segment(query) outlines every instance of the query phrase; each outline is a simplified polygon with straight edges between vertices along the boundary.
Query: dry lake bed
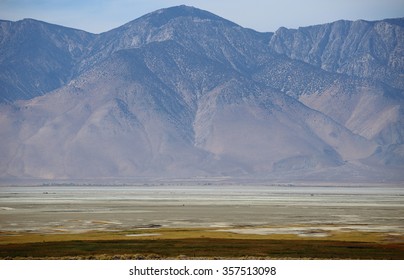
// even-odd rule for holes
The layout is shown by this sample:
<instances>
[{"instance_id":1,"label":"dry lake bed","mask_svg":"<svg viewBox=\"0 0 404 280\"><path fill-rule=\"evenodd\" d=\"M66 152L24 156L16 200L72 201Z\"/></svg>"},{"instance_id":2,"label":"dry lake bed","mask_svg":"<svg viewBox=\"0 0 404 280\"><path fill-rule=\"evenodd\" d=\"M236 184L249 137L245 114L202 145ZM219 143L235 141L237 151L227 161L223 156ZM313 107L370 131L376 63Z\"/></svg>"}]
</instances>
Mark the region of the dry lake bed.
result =
<instances>
[{"instance_id":1,"label":"dry lake bed","mask_svg":"<svg viewBox=\"0 0 404 280\"><path fill-rule=\"evenodd\" d=\"M339 255L334 252L336 258L385 258L404 259L404 188L400 186L251 186L247 185L187 186L50 186L0 187L0 257L31 257L35 258L62 257L91 254L119 254L152 253L170 258L179 255L202 257L221 257L238 258L242 256L265 257L292 257L329 258L333 256L316 253L313 246L334 248L336 243L345 254ZM89 246L90 242L98 242L89 249L60 251L59 255L47 249L52 246L72 247ZM288 255L284 246L293 241L304 247L297 255ZM232 248L237 248L237 254L224 253L224 243L232 243ZM278 249L286 254L270 254L277 251L275 247L265 247L280 241ZM123 241L128 242L112 249L108 247L113 240L116 244ZM376 255L369 255L362 247L372 247ZM216 252L212 247L208 253L205 242L222 251ZM163 247L162 242L178 249L173 251ZM65 243L79 240L87 242L74 245ZM204 250L193 246L200 243ZM154 243L160 250L149 247ZM349 251L359 245L355 252ZM383 252L382 256L376 256L378 252ZM365 253L357 255L356 251Z\"/></svg>"}]
</instances>

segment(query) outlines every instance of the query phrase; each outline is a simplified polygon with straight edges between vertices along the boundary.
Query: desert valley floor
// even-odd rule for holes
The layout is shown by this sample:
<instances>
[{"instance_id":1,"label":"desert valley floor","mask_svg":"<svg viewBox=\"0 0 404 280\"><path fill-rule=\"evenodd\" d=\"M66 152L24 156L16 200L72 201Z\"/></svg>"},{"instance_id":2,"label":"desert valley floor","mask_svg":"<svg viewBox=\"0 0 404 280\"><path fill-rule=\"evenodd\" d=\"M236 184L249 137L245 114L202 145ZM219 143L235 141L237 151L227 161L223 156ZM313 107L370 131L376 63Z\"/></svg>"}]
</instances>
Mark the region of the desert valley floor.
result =
<instances>
[{"instance_id":1,"label":"desert valley floor","mask_svg":"<svg viewBox=\"0 0 404 280\"><path fill-rule=\"evenodd\" d=\"M153 256L159 258L176 258L180 256L187 258L247 258L269 258L404 259L404 188L397 186L296 186L288 185L266 186L234 185L203 185L191 186L171 184L167 185L121 186L21 186L0 187L0 258L58 258L95 257L108 258L112 256L131 258Z\"/></svg>"}]
</instances>

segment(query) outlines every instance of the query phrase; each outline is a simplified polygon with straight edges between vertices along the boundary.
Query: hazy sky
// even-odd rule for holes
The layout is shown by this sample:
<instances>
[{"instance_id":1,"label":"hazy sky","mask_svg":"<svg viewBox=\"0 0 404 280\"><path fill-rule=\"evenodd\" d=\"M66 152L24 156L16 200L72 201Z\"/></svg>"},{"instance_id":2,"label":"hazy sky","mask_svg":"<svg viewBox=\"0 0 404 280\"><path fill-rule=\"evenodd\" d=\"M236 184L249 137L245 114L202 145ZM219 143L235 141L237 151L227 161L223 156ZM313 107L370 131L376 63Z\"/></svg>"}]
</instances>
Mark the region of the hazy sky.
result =
<instances>
[{"instance_id":1,"label":"hazy sky","mask_svg":"<svg viewBox=\"0 0 404 280\"><path fill-rule=\"evenodd\" d=\"M66 26L82 29L91 32L98 33L112 29L157 9L184 4L207 10L246 27L255 29L259 31L274 31L282 26L291 28L335 21L339 19L354 20L358 19L373 20L397 17L404 17L404 0L336 0L332 1L324 0L249 0L245 1L237 0L179 0L60 0L0 0L0 19L15 20L26 18L32 18Z\"/></svg>"}]
</instances>

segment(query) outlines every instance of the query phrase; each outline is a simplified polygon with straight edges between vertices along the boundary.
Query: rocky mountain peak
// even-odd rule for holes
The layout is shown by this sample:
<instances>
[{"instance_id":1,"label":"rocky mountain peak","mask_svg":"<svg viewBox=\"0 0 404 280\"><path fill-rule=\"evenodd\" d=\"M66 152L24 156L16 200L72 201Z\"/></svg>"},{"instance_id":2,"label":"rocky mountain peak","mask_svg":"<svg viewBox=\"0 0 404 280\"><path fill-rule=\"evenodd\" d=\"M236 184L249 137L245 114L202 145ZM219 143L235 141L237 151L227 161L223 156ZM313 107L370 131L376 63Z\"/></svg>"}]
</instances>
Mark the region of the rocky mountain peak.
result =
<instances>
[{"instance_id":1,"label":"rocky mountain peak","mask_svg":"<svg viewBox=\"0 0 404 280\"><path fill-rule=\"evenodd\" d=\"M177 20L183 18L190 18L196 21L198 20L203 21L203 20L220 21L224 21L230 24L230 22L216 15L211 13L191 6L182 5L158 10L139 18L139 20L148 20L155 27L159 27L163 26L173 20ZM234 23L231 24L235 25Z\"/></svg>"},{"instance_id":2,"label":"rocky mountain peak","mask_svg":"<svg viewBox=\"0 0 404 280\"><path fill-rule=\"evenodd\" d=\"M404 164L404 95L402 85L403 31L400 19L374 22L359 21L355 22L345 21L296 29L279 29L274 36L246 29L210 13L193 7L179 6L153 12L120 27L98 35L30 20L18 22L0 22L0 87L1 91L0 118L0 178L82 179L119 178L217 177L256 178L271 180L315 179L321 181L344 178L348 181L403 181L402 168Z\"/></svg>"}]
</instances>

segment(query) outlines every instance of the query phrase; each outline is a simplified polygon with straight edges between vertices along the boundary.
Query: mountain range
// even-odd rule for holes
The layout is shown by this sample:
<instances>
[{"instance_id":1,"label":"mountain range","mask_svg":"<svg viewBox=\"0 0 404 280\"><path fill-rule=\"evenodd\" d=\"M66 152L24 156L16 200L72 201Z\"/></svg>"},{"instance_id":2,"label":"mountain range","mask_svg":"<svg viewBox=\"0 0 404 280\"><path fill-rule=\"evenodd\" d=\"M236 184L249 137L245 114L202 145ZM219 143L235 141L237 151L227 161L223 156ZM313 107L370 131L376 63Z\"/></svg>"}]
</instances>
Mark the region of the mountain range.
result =
<instances>
[{"instance_id":1,"label":"mountain range","mask_svg":"<svg viewBox=\"0 0 404 280\"><path fill-rule=\"evenodd\" d=\"M179 6L153 12L105 33L95 34L29 19L13 22L0 20L0 180L38 179L45 180L102 180L154 178L226 178L277 181L367 182L404 182L404 18L375 21L341 21L296 29L281 28L274 32L263 33L245 28L211 13L193 7Z\"/></svg>"}]
</instances>

